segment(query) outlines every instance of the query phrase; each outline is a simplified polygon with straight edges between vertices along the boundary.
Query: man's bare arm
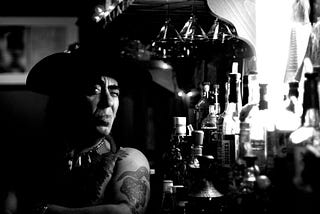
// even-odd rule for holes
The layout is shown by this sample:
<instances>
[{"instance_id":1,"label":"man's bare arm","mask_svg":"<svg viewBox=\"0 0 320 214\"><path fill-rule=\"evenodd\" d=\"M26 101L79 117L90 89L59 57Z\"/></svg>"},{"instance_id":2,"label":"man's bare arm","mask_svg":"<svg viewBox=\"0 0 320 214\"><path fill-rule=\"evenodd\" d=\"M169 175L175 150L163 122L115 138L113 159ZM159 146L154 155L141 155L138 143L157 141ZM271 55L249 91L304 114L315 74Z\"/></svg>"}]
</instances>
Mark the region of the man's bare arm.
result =
<instances>
[{"instance_id":1,"label":"man's bare arm","mask_svg":"<svg viewBox=\"0 0 320 214\"><path fill-rule=\"evenodd\" d=\"M107 194L111 194L113 203L100 205L77 208L70 208L49 204L46 214L98 214L102 213L115 214L143 214L147 207L150 196L150 190L149 163L143 154L139 150L128 148L123 151L128 154L117 162L117 163L112 180L110 184L112 186L111 193L105 193Z\"/></svg>"}]
</instances>

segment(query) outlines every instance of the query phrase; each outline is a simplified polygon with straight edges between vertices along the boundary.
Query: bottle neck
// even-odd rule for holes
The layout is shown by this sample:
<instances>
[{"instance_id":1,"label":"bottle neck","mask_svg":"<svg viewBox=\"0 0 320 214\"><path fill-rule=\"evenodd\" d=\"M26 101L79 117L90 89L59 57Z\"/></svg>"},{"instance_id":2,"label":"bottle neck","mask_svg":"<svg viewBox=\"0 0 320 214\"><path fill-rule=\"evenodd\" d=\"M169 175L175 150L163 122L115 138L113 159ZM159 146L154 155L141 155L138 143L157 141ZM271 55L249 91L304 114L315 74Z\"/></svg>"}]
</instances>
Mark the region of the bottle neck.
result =
<instances>
[{"instance_id":1,"label":"bottle neck","mask_svg":"<svg viewBox=\"0 0 320 214\"><path fill-rule=\"evenodd\" d=\"M317 87L318 83L317 74L313 73L311 74L306 74L306 79L304 83L304 88L303 105L303 109L302 124L305 126L319 126L319 101Z\"/></svg>"},{"instance_id":2,"label":"bottle neck","mask_svg":"<svg viewBox=\"0 0 320 214\"><path fill-rule=\"evenodd\" d=\"M259 110L264 110L268 109L267 93L267 84L259 84L260 90L260 97L259 106Z\"/></svg>"},{"instance_id":3,"label":"bottle neck","mask_svg":"<svg viewBox=\"0 0 320 214\"><path fill-rule=\"evenodd\" d=\"M229 104L232 103L234 103L236 106L236 110L240 111L242 106L241 94L240 87L240 76L242 76L238 73L235 74L231 73L230 75L229 73L230 79L230 90L229 99Z\"/></svg>"},{"instance_id":4,"label":"bottle neck","mask_svg":"<svg viewBox=\"0 0 320 214\"><path fill-rule=\"evenodd\" d=\"M248 75L245 75L243 78L243 92L242 90L243 97L242 95L243 100L242 98L243 105L246 105L249 101L250 97L249 96L249 86L248 77L249 79Z\"/></svg>"}]
</instances>

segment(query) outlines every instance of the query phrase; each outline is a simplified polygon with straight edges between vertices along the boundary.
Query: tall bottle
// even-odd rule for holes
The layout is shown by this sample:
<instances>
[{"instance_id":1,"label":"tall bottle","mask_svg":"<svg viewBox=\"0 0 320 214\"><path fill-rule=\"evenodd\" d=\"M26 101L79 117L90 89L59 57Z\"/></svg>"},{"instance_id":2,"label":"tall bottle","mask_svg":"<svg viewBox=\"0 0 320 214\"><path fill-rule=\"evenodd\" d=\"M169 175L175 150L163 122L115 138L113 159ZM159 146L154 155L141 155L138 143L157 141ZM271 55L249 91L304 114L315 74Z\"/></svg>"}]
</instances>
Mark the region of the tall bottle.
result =
<instances>
[{"instance_id":1,"label":"tall bottle","mask_svg":"<svg viewBox=\"0 0 320 214\"><path fill-rule=\"evenodd\" d=\"M268 152L272 150L270 147L271 138L271 134L274 130L274 123L273 116L270 111L268 107L267 90L267 84L259 84L260 96L258 107L253 107L250 112L249 118L250 128L250 136L252 152L253 155L257 156L257 163L263 175L266 173Z\"/></svg>"},{"instance_id":2,"label":"tall bottle","mask_svg":"<svg viewBox=\"0 0 320 214\"><path fill-rule=\"evenodd\" d=\"M319 173L315 171L320 167L320 132L319 97L318 87L319 83L319 77L318 73L306 73L305 75L306 79L304 83L303 110L301 126L289 136L288 159L292 158L294 168L293 179L293 183L297 189L303 193L320 193L319 179L320 179Z\"/></svg>"},{"instance_id":3,"label":"tall bottle","mask_svg":"<svg viewBox=\"0 0 320 214\"><path fill-rule=\"evenodd\" d=\"M288 82L288 89L287 93L284 97L283 103L280 107L277 112L277 116L275 118L275 130L273 138L274 163L277 168L279 164L279 169L279 170L275 169L274 175L281 175L281 165L284 164L287 153L287 148L289 141L289 137L291 133L297 129L301 124L302 106L298 101L299 97L299 92L298 90L299 86L299 82Z\"/></svg>"},{"instance_id":4,"label":"tall bottle","mask_svg":"<svg viewBox=\"0 0 320 214\"><path fill-rule=\"evenodd\" d=\"M176 201L174 191L173 181L171 180L163 180L163 185L161 202L160 209L160 214L173 214L175 213L176 205Z\"/></svg>"},{"instance_id":5,"label":"tall bottle","mask_svg":"<svg viewBox=\"0 0 320 214\"><path fill-rule=\"evenodd\" d=\"M223 116L223 131L222 129L223 135L222 140L220 145L218 145L218 155L217 159L219 164L220 164L224 167L231 167L235 162L238 157L238 150L240 126L240 122L239 117L242 106L241 101L240 81L241 73L229 73L230 81L230 91L228 99L228 105L226 110Z\"/></svg>"},{"instance_id":6,"label":"tall bottle","mask_svg":"<svg viewBox=\"0 0 320 214\"><path fill-rule=\"evenodd\" d=\"M163 180L172 180L175 185L183 185L185 181L186 165L186 157L184 157L185 150L188 143L186 137L186 117L173 117L173 130L171 136L170 142L168 148L164 154L162 158L163 162L162 167L162 172Z\"/></svg>"},{"instance_id":7,"label":"tall bottle","mask_svg":"<svg viewBox=\"0 0 320 214\"><path fill-rule=\"evenodd\" d=\"M205 116L206 117L207 115L210 102L210 82L203 82L202 88L201 97L197 104L195 106L195 129L197 130L201 129L201 123Z\"/></svg>"}]
</instances>

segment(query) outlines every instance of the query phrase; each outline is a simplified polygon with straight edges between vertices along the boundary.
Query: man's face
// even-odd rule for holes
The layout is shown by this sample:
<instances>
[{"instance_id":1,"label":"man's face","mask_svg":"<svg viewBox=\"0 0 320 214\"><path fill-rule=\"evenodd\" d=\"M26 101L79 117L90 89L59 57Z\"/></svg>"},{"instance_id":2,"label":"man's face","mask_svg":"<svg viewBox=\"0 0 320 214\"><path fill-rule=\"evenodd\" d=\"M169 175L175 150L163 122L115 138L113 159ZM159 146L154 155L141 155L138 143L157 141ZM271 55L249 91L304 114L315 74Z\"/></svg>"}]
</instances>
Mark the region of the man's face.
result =
<instances>
[{"instance_id":1,"label":"man's face","mask_svg":"<svg viewBox=\"0 0 320 214\"><path fill-rule=\"evenodd\" d=\"M119 106L119 92L120 94L118 83L115 79L105 76L103 76L98 78L90 85L86 94L86 99L91 107L91 111L93 118L93 127L97 133L103 135L109 135Z\"/></svg>"}]
</instances>

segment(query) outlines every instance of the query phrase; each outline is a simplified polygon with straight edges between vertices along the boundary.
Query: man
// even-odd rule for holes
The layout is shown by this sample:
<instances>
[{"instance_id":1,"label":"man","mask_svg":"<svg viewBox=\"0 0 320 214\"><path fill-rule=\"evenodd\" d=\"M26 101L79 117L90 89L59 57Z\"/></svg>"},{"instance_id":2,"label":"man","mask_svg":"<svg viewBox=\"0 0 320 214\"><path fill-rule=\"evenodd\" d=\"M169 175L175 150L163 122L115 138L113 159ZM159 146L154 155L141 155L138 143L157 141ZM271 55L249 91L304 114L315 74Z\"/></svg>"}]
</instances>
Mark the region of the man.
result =
<instances>
[{"instance_id":1,"label":"man","mask_svg":"<svg viewBox=\"0 0 320 214\"><path fill-rule=\"evenodd\" d=\"M38 213L80 213L128 213L141 214L145 212L150 197L149 164L145 156L137 149L119 147L113 140L110 134L118 110L120 93L119 80L124 79L123 71L128 68L133 69L133 64L121 63L117 58L97 53L82 51L80 48L71 52L57 53L44 58L30 70L27 80L27 87L32 91L49 96L46 122L48 130L48 138L43 140L43 147L36 150L39 158L35 158L34 165L38 167L31 171L32 178L27 180L31 183L30 188L26 188L28 193L22 201L22 207L33 210Z\"/></svg>"}]
</instances>

